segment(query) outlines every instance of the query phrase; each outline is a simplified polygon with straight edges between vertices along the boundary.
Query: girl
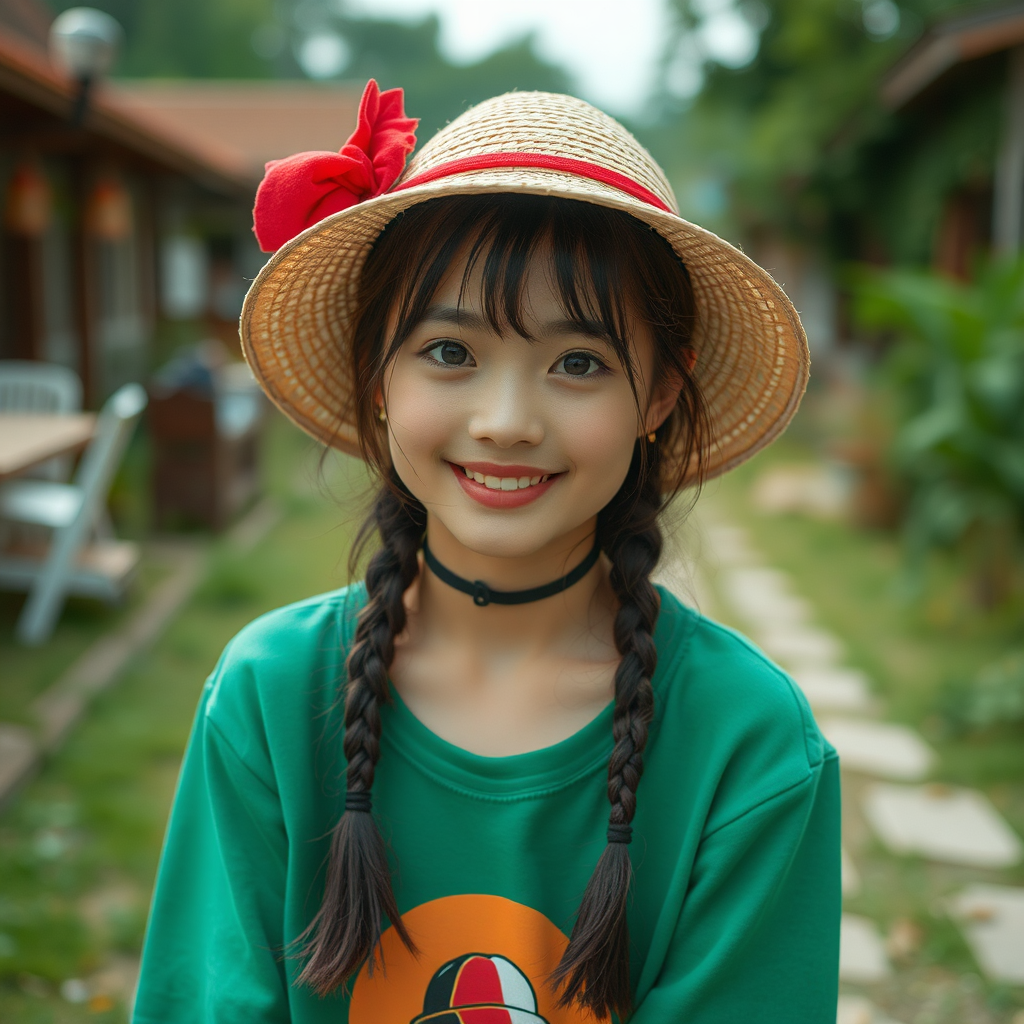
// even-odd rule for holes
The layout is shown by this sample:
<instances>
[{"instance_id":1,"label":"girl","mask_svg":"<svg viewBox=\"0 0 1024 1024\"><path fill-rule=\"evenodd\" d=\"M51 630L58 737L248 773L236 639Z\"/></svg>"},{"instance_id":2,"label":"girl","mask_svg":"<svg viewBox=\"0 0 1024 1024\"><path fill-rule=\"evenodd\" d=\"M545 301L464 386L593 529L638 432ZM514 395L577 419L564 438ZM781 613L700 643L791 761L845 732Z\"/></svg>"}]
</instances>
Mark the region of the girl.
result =
<instances>
[{"instance_id":1,"label":"girl","mask_svg":"<svg viewBox=\"0 0 1024 1024\"><path fill-rule=\"evenodd\" d=\"M354 136L338 154L304 154L270 165L255 206L256 231L264 248L278 250L251 287L241 320L245 357L274 403L318 440L363 457L381 481L369 526L380 535L363 583L262 616L231 642L207 685L182 773L155 893L135 1014L138 1024L506 1024L629 1021L639 1024L824 1024L835 1021L839 922L839 802L837 762L794 684L743 639L692 612L650 581L662 548L658 517L673 494L740 463L779 434L793 414L806 381L807 353L798 318L780 288L733 247L679 217L669 185L647 152L617 123L576 98L535 93L508 94L475 107L439 133L400 175L415 138L398 89L381 94L369 83Z\"/></svg>"}]
</instances>

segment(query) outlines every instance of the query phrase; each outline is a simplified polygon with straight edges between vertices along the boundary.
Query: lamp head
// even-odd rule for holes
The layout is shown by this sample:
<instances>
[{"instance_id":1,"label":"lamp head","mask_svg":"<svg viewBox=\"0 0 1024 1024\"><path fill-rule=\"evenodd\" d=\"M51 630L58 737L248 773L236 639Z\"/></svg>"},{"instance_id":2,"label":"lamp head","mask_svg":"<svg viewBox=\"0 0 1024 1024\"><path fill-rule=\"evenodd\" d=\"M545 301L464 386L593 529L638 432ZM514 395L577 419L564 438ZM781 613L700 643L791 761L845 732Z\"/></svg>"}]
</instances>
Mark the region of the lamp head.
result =
<instances>
[{"instance_id":1,"label":"lamp head","mask_svg":"<svg viewBox=\"0 0 1024 1024\"><path fill-rule=\"evenodd\" d=\"M72 77L81 81L95 81L108 73L114 61L122 35L121 27L113 17L101 11L86 7L77 7L66 10L57 17L52 24L49 37L51 57L55 64Z\"/></svg>"}]
</instances>

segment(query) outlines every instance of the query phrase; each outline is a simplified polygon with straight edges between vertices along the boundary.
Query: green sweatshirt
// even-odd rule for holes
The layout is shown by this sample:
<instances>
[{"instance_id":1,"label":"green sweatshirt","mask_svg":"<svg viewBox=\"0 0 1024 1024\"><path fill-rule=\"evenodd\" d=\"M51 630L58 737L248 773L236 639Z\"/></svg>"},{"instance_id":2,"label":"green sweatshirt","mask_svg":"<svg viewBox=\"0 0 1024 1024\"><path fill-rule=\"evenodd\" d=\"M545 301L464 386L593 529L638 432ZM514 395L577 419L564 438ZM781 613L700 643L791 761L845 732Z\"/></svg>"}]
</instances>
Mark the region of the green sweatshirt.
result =
<instances>
[{"instance_id":1,"label":"green sweatshirt","mask_svg":"<svg viewBox=\"0 0 1024 1024\"><path fill-rule=\"evenodd\" d=\"M542 750L498 759L475 755L443 741L417 720L396 694L383 712L383 739L373 794L375 812L389 846L397 902L419 951L411 955L390 930L384 936L385 971L362 969L351 989L322 999L294 982L301 965L293 946L319 905L331 832L345 801L338 688L365 589L359 585L274 611L253 622L231 641L205 688L175 799L152 908L134 1017L136 1024L574 1024L595 1018L559 1008L546 980L565 947L579 900L604 844L609 810L604 779L612 742L612 706L572 737ZM636 1024L835 1024L840 903L840 805L838 764L796 686L743 638L693 612L664 590L657 628L656 716L647 746L630 851L636 878L628 912Z\"/></svg>"}]
</instances>

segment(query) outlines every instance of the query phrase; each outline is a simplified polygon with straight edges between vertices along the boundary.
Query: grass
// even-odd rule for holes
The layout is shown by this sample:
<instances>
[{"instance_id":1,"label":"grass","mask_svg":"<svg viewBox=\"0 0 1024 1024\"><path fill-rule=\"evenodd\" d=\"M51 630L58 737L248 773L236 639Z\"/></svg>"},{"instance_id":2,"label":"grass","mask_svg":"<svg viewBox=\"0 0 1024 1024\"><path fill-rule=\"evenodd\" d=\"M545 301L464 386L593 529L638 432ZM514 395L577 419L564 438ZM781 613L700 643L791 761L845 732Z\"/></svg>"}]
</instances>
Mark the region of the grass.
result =
<instances>
[{"instance_id":1,"label":"grass","mask_svg":"<svg viewBox=\"0 0 1024 1024\"><path fill-rule=\"evenodd\" d=\"M345 564L353 528L351 512L315 494L308 484L315 462L310 441L276 418L268 437L269 488L286 510L282 520L254 551L240 554L223 541L212 545L206 580L154 648L131 665L118 685L95 702L86 721L0 821L0 1019L7 1024L125 1020L123 993L118 991L118 972L129 971L139 949L162 836L182 753L202 684L227 640L249 620L269 609L346 583ZM24 651L10 642L15 604L0 605L5 690L21 694L12 706L45 685L94 639L132 609L110 615L99 607L73 606L63 618L54 642L44 650ZM70 978L94 981L92 1001L74 1005L59 995ZM359 477L334 474L342 494L358 488Z\"/></svg>"}]
</instances>

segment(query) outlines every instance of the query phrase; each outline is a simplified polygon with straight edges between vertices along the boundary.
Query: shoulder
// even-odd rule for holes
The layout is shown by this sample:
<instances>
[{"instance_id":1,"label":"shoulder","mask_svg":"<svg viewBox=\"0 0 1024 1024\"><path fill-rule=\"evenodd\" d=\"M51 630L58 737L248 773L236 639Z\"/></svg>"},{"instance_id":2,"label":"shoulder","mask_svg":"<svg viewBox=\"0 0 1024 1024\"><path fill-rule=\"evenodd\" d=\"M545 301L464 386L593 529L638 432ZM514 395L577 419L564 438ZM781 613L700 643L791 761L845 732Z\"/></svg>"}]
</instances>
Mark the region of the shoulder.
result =
<instances>
[{"instance_id":1,"label":"shoulder","mask_svg":"<svg viewBox=\"0 0 1024 1024\"><path fill-rule=\"evenodd\" d=\"M249 623L228 643L206 685L202 714L230 739L235 734L249 734L258 722L267 733L286 723L294 724L297 716L307 718L329 708L335 702L347 652L359 613L366 601L365 585L360 583L272 610Z\"/></svg>"},{"instance_id":2,"label":"shoulder","mask_svg":"<svg viewBox=\"0 0 1024 1024\"><path fill-rule=\"evenodd\" d=\"M268 672L285 667L290 669L299 663L316 657L325 644L346 645L350 642L358 615L366 601L365 585L361 583L312 597L275 609L260 616L245 626L227 643L217 670L234 669L244 665Z\"/></svg>"},{"instance_id":3,"label":"shoulder","mask_svg":"<svg viewBox=\"0 0 1024 1024\"><path fill-rule=\"evenodd\" d=\"M662 610L668 642L659 646L659 663L655 690L660 703L659 728L671 742L687 746L703 774L717 787L717 818L739 813L794 786L815 779L825 761L836 755L821 735L803 692L781 668L742 635L681 604L674 596L662 590Z\"/></svg>"}]
</instances>

